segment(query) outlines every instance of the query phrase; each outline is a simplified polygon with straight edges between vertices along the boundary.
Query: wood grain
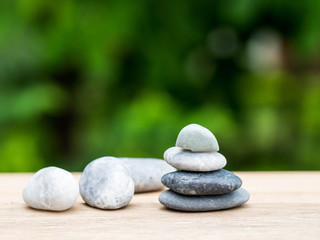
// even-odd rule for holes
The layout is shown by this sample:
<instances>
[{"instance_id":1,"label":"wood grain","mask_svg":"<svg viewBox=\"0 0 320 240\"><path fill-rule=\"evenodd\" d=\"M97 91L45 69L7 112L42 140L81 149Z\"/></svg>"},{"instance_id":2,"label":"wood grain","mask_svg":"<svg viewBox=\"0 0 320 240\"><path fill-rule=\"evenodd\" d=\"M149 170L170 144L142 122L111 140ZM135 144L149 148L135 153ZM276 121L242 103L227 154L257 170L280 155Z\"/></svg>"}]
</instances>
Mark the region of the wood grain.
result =
<instances>
[{"instance_id":1,"label":"wood grain","mask_svg":"<svg viewBox=\"0 0 320 240\"><path fill-rule=\"evenodd\" d=\"M162 206L157 199L160 192L156 192L144 194L136 194L129 206L120 210L106 211L93 208L85 205L80 197L73 208L64 212L51 212L35 210L26 206L21 196L22 189L33 174L0 174L0 239L128 239L234 239L320 239L320 172L235 172L243 181L243 186L251 193L251 199L243 206L235 209L212 212L194 213L188 213L169 210ZM81 174L75 174L78 178Z\"/></svg>"}]
</instances>

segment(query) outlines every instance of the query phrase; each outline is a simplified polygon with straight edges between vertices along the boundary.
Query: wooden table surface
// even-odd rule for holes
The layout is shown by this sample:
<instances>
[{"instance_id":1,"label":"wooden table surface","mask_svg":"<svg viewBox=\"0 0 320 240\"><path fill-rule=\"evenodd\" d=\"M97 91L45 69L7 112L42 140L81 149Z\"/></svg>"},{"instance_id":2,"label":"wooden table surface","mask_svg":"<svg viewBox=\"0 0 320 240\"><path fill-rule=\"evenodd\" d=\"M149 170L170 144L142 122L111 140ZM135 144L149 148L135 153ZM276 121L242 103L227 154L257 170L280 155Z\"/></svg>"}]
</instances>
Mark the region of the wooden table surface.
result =
<instances>
[{"instance_id":1,"label":"wooden table surface","mask_svg":"<svg viewBox=\"0 0 320 240\"><path fill-rule=\"evenodd\" d=\"M27 207L22 198L22 190L32 174L0 174L0 239L87 239L184 239L280 239L320 239L320 172L235 172L243 181L243 185L251 194L250 200L242 207L226 210L212 212L192 213L173 211L162 206L157 199L160 192L141 194L136 194L130 204L126 208L109 211L92 208L84 204L80 196L73 209L63 212L52 212L36 210ZM81 174L76 174L78 179Z\"/></svg>"}]
</instances>

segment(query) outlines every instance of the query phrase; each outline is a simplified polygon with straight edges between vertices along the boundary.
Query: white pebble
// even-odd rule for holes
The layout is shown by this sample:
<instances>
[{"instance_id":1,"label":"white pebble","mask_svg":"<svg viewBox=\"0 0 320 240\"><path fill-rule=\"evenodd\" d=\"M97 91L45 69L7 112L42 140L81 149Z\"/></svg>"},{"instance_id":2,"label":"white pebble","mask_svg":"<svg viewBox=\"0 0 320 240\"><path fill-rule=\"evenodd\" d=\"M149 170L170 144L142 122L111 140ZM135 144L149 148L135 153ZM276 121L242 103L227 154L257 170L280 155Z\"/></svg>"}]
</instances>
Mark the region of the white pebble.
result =
<instances>
[{"instance_id":1,"label":"white pebble","mask_svg":"<svg viewBox=\"0 0 320 240\"><path fill-rule=\"evenodd\" d=\"M219 146L217 141L214 135L208 129L201 126L197 124L190 124L183 128L180 132L177 138L176 145L178 147L195 152L214 152L219 151Z\"/></svg>"},{"instance_id":2,"label":"white pebble","mask_svg":"<svg viewBox=\"0 0 320 240\"><path fill-rule=\"evenodd\" d=\"M177 147L173 147L166 150L164 154L164 158L168 164L178 169L188 171L204 172L213 171L221 169L225 166L227 162L225 157L221 154L217 152L200 152L196 153Z\"/></svg>"},{"instance_id":3,"label":"white pebble","mask_svg":"<svg viewBox=\"0 0 320 240\"><path fill-rule=\"evenodd\" d=\"M72 207L76 201L78 197L79 193L79 186L77 181L75 177L69 172L60 168L54 167L48 167L40 170L34 174L29 182L23 191L23 198L26 203L31 207L37 209L56 211L63 211L68 209Z\"/></svg>"},{"instance_id":4,"label":"white pebble","mask_svg":"<svg viewBox=\"0 0 320 240\"><path fill-rule=\"evenodd\" d=\"M103 157L93 161L87 165L83 172L81 176L80 183L80 193L84 201L90 206L102 209L118 209L128 205L132 198L134 193L134 182L130 176L128 170L121 161L113 157Z\"/></svg>"}]
</instances>

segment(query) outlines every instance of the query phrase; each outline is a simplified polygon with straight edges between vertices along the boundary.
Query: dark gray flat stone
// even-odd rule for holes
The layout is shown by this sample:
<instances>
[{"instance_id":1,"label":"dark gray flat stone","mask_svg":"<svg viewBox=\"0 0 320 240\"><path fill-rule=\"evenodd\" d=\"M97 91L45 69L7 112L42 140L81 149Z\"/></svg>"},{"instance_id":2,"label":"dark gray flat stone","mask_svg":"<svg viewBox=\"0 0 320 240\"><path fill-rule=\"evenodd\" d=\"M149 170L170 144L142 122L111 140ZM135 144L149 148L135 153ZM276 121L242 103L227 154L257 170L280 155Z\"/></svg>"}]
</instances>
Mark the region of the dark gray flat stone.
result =
<instances>
[{"instance_id":1,"label":"dark gray flat stone","mask_svg":"<svg viewBox=\"0 0 320 240\"><path fill-rule=\"evenodd\" d=\"M231 172L224 169L205 173L191 172L181 171L168 173L163 176L161 180L164 185L174 191L186 195L210 195L223 194L231 192L241 187L242 183L241 179L237 176Z\"/></svg>"},{"instance_id":2,"label":"dark gray flat stone","mask_svg":"<svg viewBox=\"0 0 320 240\"><path fill-rule=\"evenodd\" d=\"M245 189L241 188L230 193L220 195L206 196L189 196L176 193L170 190L165 191L160 194L159 199L160 203L169 208L182 211L188 211L192 212L203 211L210 211L226 209L233 208L241 205L248 201L250 197L250 195Z\"/></svg>"}]
</instances>

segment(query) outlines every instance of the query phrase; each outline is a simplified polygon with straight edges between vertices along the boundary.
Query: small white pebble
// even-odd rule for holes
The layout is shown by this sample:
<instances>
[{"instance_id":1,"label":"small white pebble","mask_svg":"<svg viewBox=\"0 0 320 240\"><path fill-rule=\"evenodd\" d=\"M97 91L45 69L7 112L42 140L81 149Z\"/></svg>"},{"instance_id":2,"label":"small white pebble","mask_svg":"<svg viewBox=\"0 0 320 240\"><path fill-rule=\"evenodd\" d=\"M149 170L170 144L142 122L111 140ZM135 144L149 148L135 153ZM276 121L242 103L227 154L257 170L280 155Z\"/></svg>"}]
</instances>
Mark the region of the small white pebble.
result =
<instances>
[{"instance_id":1,"label":"small white pebble","mask_svg":"<svg viewBox=\"0 0 320 240\"><path fill-rule=\"evenodd\" d=\"M29 182L23 191L23 198L26 203L31 207L37 209L56 211L63 211L68 209L72 207L76 201L78 197L79 193L79 186L77 181L75 177L69 172L60 168L54 167L48 167L40 170L34 174Z\"/></svg>"},{"instance_id":2,"label":"small white pebble","mask_svg":"<svg viewBox=\"0 0 320 240\"><path fill-rule=\"evenodd\" d=\"M193 152L214 152L219 151L219 146L217 141L214 135L208 129L197 124L190 124L183 128L180 132L177 138L176 145L178 147L180 147L187 150L191 150Z\"/></svg>"}]
</instances>

